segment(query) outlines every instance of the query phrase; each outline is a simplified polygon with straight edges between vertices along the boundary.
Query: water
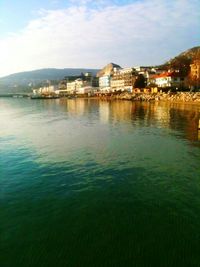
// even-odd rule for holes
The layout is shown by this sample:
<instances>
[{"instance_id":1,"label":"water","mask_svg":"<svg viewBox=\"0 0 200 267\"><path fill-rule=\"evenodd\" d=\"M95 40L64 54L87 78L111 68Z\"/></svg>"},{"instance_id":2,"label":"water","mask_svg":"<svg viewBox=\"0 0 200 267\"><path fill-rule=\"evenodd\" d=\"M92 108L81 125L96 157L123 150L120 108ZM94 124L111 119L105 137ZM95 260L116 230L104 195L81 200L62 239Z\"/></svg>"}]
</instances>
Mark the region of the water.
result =
<instances>
[{"instance_id":1,"label":"water","mask_svg":"<svg viewBox=\"0 0 200 267\"><path fill-rule=\"evenodd\" d=\"M108 267L129 266L144 267L200 266L200 134L197 129L200 112L200 107L184 105L176 105L122 102L111 102L79 99L59 100L6 99L0 98L0 267L38 267L43 266L70 267L95 266Z\"/></svg>"}]
</instances>

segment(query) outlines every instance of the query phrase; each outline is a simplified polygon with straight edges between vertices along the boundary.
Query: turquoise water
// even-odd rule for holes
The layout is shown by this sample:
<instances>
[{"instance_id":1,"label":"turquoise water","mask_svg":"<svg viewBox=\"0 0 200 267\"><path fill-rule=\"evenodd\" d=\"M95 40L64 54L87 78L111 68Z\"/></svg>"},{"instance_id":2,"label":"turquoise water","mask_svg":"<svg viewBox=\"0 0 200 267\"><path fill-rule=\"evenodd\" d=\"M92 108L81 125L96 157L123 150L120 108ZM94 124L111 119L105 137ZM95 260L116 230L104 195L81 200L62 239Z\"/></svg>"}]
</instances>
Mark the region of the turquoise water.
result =
<instances>
[{"instance_id":1,"label":"turquoise water","mask_svg":"<svg viewBox=\"0 0 200 267\"><path fill-rule=\"evenodd\" d=\"M57 100L6 99L0 98L0 267L36 267L45 266L80 267L84 266L119 267L133 266L142 267L200 266L200 134L197 129L200 116L200 107L184 105L176 105L122 102L111 102L79 99Z\"/></svg>"}]
</instances>

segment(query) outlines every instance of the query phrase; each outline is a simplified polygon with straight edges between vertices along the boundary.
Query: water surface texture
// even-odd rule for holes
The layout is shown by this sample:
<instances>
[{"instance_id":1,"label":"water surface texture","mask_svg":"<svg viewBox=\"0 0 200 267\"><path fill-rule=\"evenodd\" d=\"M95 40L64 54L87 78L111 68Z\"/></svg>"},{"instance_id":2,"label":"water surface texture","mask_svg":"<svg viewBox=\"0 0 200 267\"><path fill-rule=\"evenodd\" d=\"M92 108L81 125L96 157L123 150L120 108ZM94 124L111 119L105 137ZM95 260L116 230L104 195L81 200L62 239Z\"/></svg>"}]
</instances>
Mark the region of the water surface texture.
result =
<instances>
[{"instance_id":1,"label":"water surface texture","mask_svg":"<svg viewBox=\"0 0 200 267\"><path fill-rule=\"evenodd\" d=\"M135 103L123 101L112 102L82 99L56 100L5 99L1 98L0 103L0 267L7 267L97 267L147 267L200 266L200 134L197 129L200 116L200 107L173 104L149 103Z\"/></svg>"}]
</instances>

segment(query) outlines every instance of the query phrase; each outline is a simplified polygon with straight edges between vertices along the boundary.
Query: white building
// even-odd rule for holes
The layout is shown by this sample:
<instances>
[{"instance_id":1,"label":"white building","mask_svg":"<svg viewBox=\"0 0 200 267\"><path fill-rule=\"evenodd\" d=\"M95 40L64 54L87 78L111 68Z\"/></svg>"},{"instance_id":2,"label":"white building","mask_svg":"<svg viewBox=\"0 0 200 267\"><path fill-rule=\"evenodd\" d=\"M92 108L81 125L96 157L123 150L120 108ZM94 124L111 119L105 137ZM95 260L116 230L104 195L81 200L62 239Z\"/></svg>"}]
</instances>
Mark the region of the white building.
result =
<instances>
[{"instance_id":1,"label":"white building","mask_svg":"<svg viewBox=\"0 0 200 267\"><path fill-rule=\"evenodd\" d=\"M162 88L166 88L175 87L179 88L180 87L184 84L184 78L181 77L179 73L180 72L163 72L163 73L156 75L155 75L150 79L153 79L155 84L159 87Z\"/></svg>"},{"instance_id":2,"label":"white building","mask_svg":"<svg viewBox=\"0 0 200 267\"><path fill-rule=\"evenodd\" d=\"M77 79L76 80L72 82L68 82L67 85L67 92L70 94L74 94L78 92L80 88L84 87L85 83L82 79L79 78Z\"/></svg>"},{"instance_id":3,"label":"white building","mask_svg":"<svg viewBox=\"0 0 200 267\"><path fill-rule=\"evenodd\" d=\"M93 95L94 91L94 88L90 86L85 86L83 87L82 87L77 90L77 94L89 94Z\"/></svg>"},{"instance_id":4,"label":"white building","mask_svg":"<svg viewBox=\"0 0 200 267\"><path fill-rule=\"evenodd\" d=\"M99 77L99 85L100 91L106 93L106 92L110 92L110 88L111 76L109 75L106 75Z\"/></svg>"},{"instance_id":5,"label":"white building","mask_svg":"<svg viewBox=\"0 0 200 267\"><path fill-rule=\"evenodd\" d=\"M56 85L51 85L47 86L41 87L38 89L33 89L33 94L45 94L43 95L51 94L55 93L58 88L58 86Z\"/></svg>"}]
</instances>

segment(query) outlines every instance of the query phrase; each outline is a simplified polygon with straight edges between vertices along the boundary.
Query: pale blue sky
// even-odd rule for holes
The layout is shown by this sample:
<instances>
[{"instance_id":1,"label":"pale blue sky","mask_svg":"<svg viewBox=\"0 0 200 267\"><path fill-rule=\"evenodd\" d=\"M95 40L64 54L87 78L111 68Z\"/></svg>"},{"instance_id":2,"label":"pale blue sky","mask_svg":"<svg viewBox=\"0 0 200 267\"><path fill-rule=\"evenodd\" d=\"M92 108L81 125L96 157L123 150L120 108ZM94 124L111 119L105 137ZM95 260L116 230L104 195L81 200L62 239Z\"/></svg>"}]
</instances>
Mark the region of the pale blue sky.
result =
<instances>
[{"instance_id":1,"label":"pale blue sky","mask_svg":"<svg viewBox=\"0 0 200 267\"><path fill-rule=\"evenodd\" d=\"M27 1L23 0L19 1L15 0L0 0L0 56L1 60L0 71L0 77L15 72L50 67L64 68L65 67L89 67L100 68L110 62L114 62L124 66L148 65L153 64L160 64L184 50L200 44L200 19L199 0L102 0L98 0L94 1L90 0L31 0Z\"/></svg>"},{"instance_id":2,"label":"pale blue sky","mask_svg":"<svg viewBox=\"0 0 200 267\"><path fill-rule=\"evenodd\" d=\"M100 1L86 1L81 1L55 0L0 0L0 32L1 36L19 30L23 27L25 27L28 21L32 19L37 18L39 10L46 9L50 10L61 9L66 8L72 6L78 6L82 5L82 3L86 5L90 8L97 8L98 6L113 5L125 5L129 3L136 2L132 0L122 0Z\"/></svg>"},{"instance_id":3,"label":"pale blue sky","mask_svg":"<svg viewBox=\"0 0 200 267\"><path fill-rule=\"evenodd\" d=\"M14 32L21 29L21 28L25 27L29 20L36 18L37 18L39 9L53 9L62 8L66 6L67 1L61 0L63 1L35 0L0 0L0 21L1 25L0 30L0 34L7 34L10 32Z\"/></svg>"}]
</instances>

